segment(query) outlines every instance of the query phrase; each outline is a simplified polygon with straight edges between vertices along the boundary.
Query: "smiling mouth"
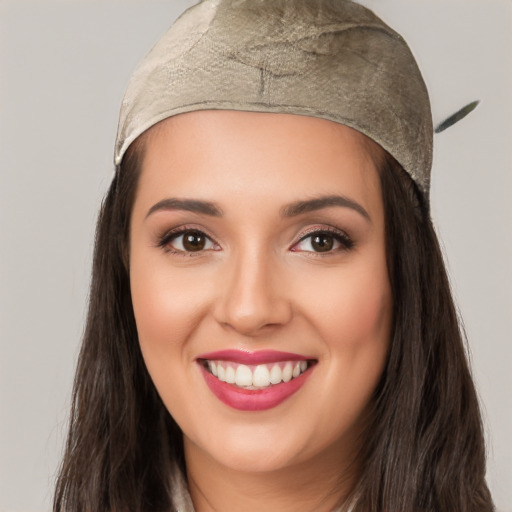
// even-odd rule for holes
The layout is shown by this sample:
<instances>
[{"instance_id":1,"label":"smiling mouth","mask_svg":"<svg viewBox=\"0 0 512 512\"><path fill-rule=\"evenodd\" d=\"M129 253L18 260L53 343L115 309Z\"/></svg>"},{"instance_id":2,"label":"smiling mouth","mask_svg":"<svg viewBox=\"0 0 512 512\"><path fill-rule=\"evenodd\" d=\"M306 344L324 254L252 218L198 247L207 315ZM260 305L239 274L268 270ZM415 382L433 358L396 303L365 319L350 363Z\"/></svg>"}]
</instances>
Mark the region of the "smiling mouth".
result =
<instances>
[{"instance_id":1,"label":"smiling mouth","mask_svg":"<svg viewBox=\"0 0 512 512\"><path fill-rule=\"evenodd\" d=\"M253 365L240 364L232 361L220 360L200 359L198 361L206 371L220 381L245 390L264 390L283 383L287 383L299 377L310 369L316 362L316 360L283 361Z\"/></svg>"}]
</instances>

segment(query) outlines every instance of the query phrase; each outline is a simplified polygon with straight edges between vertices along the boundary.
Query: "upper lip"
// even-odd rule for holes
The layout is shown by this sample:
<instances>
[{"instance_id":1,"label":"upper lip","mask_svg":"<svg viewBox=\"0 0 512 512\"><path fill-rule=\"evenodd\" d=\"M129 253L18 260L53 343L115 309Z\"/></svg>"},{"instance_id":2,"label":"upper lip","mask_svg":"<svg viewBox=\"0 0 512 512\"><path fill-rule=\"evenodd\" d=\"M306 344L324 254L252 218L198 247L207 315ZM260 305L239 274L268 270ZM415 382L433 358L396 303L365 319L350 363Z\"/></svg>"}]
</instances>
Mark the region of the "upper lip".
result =
<instances>
[{"instance_id":1,"label":"upper lip","mask_svg":"<svg viewBox=\"0 0 512 512\"><path fill-rule=\"evenodd\" d=\"M199 360L219 360L230 361L242 364L250 365L286 361L293 361L312 360L313 358L294 353L270 350L266 350L252 351L236 349L227 349L200 354L197 358Z\"/></svg>"}]
</instances>

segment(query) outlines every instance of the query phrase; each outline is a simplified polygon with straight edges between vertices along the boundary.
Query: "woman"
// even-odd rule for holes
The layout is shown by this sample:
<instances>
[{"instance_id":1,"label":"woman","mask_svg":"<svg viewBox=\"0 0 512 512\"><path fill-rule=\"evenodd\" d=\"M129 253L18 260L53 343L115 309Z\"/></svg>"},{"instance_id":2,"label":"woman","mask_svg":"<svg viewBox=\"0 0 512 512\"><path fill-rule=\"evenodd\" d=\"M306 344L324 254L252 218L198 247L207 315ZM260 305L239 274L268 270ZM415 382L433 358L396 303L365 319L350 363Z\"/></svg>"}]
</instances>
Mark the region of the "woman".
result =
<instances>
[{"instance_id":1,"label":"woman","mask_svg":"<svg viewBox=\"0 0 512 512\"><path fill-rule=\"evenodd\" d=\"M55 498L55 510L218 510L413 511L494 510L485 481L485 456L480 415L439 247L429 216L428 196L432 143L432 125L427 90L405 41L366 8L344 0L207 0L184 14L148 55L133 76L122 106L115 156L117 171L99 217L88 322L77 372L70 433Z\"/></svg>"}]
</instances>

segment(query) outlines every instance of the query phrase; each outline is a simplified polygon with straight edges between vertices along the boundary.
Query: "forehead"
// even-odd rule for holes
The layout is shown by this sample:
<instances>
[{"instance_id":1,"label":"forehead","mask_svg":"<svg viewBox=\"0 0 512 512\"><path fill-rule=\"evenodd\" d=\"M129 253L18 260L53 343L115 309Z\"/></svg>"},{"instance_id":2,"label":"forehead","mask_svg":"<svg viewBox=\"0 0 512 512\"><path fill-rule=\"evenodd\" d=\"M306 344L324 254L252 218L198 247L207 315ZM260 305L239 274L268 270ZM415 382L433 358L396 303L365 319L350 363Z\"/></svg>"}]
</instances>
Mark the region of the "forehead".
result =
<instances>
[{"instance_id":1,"label":"forehead","mask_svg":"<svg viewBox=\"0 0 512 512\"><path fill-rule=\"evenodd\" d=\"M380 188L377 169L383 153L379 146L362 134L346 126L322 119L296 115L231 111L198 111L172 117L151 128L143 137L144 155L137 197L143 201L157 200L167 195L231 201L234 197L244 196L255 204L260 200L286 202L300 196L310 196L340 193L366 203L371 210L372 204L380 202Z\"/></svg>"}]
</instances>

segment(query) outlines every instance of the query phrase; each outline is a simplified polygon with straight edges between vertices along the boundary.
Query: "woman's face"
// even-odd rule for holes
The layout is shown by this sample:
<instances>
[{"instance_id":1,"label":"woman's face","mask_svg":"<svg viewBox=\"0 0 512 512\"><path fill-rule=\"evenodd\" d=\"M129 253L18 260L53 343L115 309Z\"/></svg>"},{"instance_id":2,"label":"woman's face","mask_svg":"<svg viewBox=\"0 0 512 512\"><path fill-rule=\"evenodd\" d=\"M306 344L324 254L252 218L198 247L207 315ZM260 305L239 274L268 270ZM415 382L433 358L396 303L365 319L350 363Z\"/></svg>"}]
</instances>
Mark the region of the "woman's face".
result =
<instances>
[{"instance_id":1,"label":"woman's face","mask_svg":"<svg viewBox=\"0 0 512 512\"><path fill-rule=\"evenodd\" d=\"M370 399L385 365L392 319L392 302L385 255L384 214L373 143L354 130L329 121L293 115L218 111L202 111L175 116L154 127L146 136L145 153L131 221L130 242L130 275L133 304L141 348L149 372L165 405L184 432L185 454L240 471L270 471L317 459L348 456L361 429Z\"/></svg>"}]
</instances>

